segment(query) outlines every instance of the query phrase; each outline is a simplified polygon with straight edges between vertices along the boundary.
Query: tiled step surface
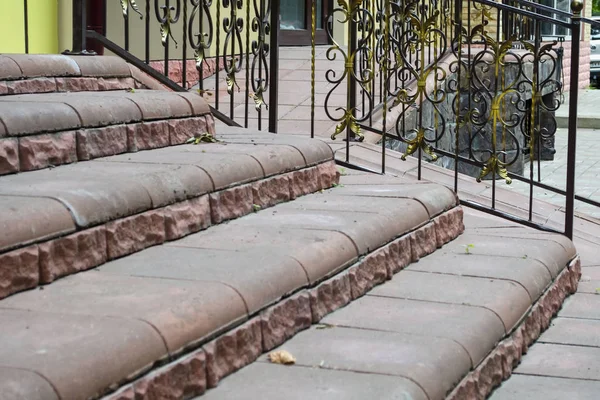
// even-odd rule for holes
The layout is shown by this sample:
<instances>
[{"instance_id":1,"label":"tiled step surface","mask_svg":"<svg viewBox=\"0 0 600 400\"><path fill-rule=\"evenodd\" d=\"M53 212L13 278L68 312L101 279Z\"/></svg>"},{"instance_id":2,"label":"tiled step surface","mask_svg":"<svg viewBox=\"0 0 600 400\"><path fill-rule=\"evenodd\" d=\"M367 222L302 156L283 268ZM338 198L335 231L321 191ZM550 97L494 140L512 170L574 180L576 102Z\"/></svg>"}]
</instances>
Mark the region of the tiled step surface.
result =
<instances>
[{"instance_id":1,"label":"tiled step surface","mask_svg":"<svg viewBox=\"0 0 600 400\"><path fill-rule=\"evenodd\" d=\"M16 388L22 398L95 398L126 384L118 393L108 396L114 399L188 398L216 385L222 378L254 360L263 352L273 348L328 313L361 296L373 286L384 281L411 262L423 257L458 235L462 228L462 213L452 192L441 186L405 182L393 185L384 176L352 176L333 189L309 195L137 253L108 263L95 270L67 277L39 290L23 292L0 301L0 387ZM256 142L278 142L281 137L271 138L255 137ZM390 378L380 378L380 382L391 384Z\"/></svg>"},{"instance_id":2,"label":"tiled step surface","mask_svg":"<svg viewBox=\"0 0 600 400\"><path fill-rule=\"evenodd\" d=\"M42 283L48 283L62 276L88 269L147 247L174 240L216 224L310 193L331 187L337 182L338 172L333 162L331 149L321 141L284 136L247 132L243 135L223 133L218 135L219 143L176 146L110 157L55 168L0 177L0 298Z\"/></svg>"},{"instance_id":3,"label":"tiled step surface","mask_svg":"<svg viewBox=\"0 0 600 400\"><path fill-rule=\"evenodd\" d=\"M318 325L300 333L277 349L288 350L297 360L294 366L272 365L265 354L258 361L222 381L216 389L210 390L202 397L210 400L259 398L267 400L281 398L283 392L288 399L365 399L481 399L510 374L531 342L548 326L550 317L557 311L568 292L574 292L578 278L575 247L563 237L525 228L469 210L465 210L465 233L435 252L406 267L388 282L376 287L364 296L323 318Z\"/></svg>"}]
</instances>

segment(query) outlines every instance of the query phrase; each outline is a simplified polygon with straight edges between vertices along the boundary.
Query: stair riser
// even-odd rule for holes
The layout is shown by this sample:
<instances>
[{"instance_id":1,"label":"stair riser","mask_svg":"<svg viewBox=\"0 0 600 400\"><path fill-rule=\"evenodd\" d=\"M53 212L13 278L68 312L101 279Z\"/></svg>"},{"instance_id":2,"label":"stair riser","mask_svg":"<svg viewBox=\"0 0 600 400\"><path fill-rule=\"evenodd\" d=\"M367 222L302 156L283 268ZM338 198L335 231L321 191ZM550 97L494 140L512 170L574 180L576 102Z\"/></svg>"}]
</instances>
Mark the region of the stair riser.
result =
<instances>
[{"instance_id":1,"label":"stair riser","mask_svg":"<svg viewBox=\"0 0 600 400\"><path fill-rule=\"evenodd\" d=\"M159 398L185 399L203 394L207 388L215 388L220 380L254 361L262 354L280 345L301 331L320 321L323 317L365 294L371 289L391 278L412 262L459 236L464 230L462 208L456 207L432 219L430 223L398 238L376 250L359 262L311 288L307 288L257 313L254 317L235 329L203 345L201 349L196 350L142 377L118 391L103 398L103 400L125 400Z\"/></svg>"},{"instance_id":2,"label":"stair riser","mask_svg":"<svg viewBox=\"0 0 600 400\"><path fill-rule=\"evenodd\" d=\"M10 95L23 94L65 92L97 91L144 89L145 86L133 78L128 77L40 77L9 81L0 81L0 95Z\"/></svg>"},{"instance_id":3,"label":"stair riser","mask_svg":"<svg viewBox=\"0 0 600 400\"><path fill-rule=\"evenodd\" d=\"M63 237L0 254L0 299L20 291L33 288L41 284L47 284L61 277L93 268L106 262L165 242L178 239L216 224L242 216L301 196L332 187L339 182L339 174L333 160L315 166L256 181L251 183L219 191L196 198L109 222L103 225L88 229Z\"/></svg>"},{"instance_id":4,"label":"stair riser","mask_svg":"<svg viewBox=\"0 0 600 400\"><path fill-rule=\"evenodd\" d=\"M208 114L203 116L127 124L121 124L105 127L83 129L28 136L5 138L0 138L0 175L36 170L56 166L108 156L130 152L134 152L182 144L195 135L206 133L214 135L215 131L215 122L212 115Z\"/></svg>"},{"instance_id":5,"label":"stair riser","mask_svg":"<svg viewBox=\"0 0 600 400\"><path fill-rule=\"evenodd\" d=\"M469 373L447 397L447 400L461 400L484 399L505 380L511 376L513 369L517 367L526 351L549 326L552 319L557 314L566 298L571 295L576 293L581 273L581 258L577 257L562 271L551 285L532 307L528 314L510 336L500 342L494 350L473 370Z\"/></svg>"}]
</instances>

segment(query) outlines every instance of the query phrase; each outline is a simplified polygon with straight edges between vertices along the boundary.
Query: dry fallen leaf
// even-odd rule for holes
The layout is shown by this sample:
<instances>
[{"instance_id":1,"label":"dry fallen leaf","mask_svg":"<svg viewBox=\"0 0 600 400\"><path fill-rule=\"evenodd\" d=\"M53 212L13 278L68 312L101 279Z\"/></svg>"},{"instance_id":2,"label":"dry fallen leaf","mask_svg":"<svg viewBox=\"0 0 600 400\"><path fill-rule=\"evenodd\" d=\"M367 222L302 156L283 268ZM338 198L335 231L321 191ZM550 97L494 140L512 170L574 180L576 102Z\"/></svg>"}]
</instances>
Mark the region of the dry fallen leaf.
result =
<instances>
[{"instance_id":1,"label":"dry fallen leaf","mask_svg":"<svg viewBox=\"0 0 600 400\"><path fill-rule=\"evenodd\" d=\"M270 362L278 364L290 365L295 364L296 360L290 353L284 350L279 350L281 351L275 351L270 353L268 356Z\"/></svg>"}]
</instances>

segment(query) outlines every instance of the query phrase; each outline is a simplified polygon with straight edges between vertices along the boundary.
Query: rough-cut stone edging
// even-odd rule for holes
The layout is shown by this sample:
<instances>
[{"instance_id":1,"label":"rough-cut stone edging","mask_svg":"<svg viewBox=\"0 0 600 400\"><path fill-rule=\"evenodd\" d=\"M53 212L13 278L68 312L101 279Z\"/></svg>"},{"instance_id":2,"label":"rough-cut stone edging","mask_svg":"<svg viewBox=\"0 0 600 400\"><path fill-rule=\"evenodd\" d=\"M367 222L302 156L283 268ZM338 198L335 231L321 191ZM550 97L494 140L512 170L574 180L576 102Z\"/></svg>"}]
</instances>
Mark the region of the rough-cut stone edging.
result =
<instances>
[{"instance_id":1,"label":"rough-cut stone edging","mask_svg":"<svg viewBox=\"0 0 600 400\"><path fill-rule=\"evenodd\" d=\"M103 398L103 400L147 400L159 398L186 399L201 395L208 389L216 387L220 380L256 360L262 354L282 344L299 332L319 322L323 317L365 294L377 285L384 283L407 266L459 236L464 231L463 212L461 206L457 206L437 216L424 225L394 240L374 251L356 263L332 277L295 293L264 309L236 328L206 343L202 347L152 371ZM131 376L128 381L135 379Z\"/></svg>"},{"instance_id":2,"label":"rough-cut stone edging","mask_svg":"<svg viewBox=\"0 0 600 400\"><path fill-rule=\"evenodd\" d=\"M210 113L200 116L123 124L119 124L96 128L88 128L50 133L16 137L0 138L0 175L43 169L52 166L56 166L129 152L159 148L185 143L191 137L202 132L215 135L215 123L214 118Z\"/></svg>"},{"instance_id":3,"label":"rough-cut stone edging","mask_svg":"<svg viewBox=\"0 0 600 400\"><path fill-rule=\"evenodd\" d=\"M523 320L519 326L514 329L512 333L499 343L477 367L468 373L452 392L447 396L446 400L460 400L485 399L497 387L511 376L513 370L520 362L522 357L528 349L549 326L551 320L559 311L566 297L576 292L581 274L581 263L578 255L558 276L545 292L532 306L528 314Z\"/></svg>"},{"instance_id":4,"label":"rough-cut stone edging","mask_svg":"<svg viewBox=\"0 0 600 400\"><path fill-rule=\"evenodd\" d=\"M211 225L242 216L301 196L332 187L339 182L339 174L334 160L215 192L164 207L143 212L139 214L110 221L102 225L0 254L0 299L15 293L49 283L61 277L96 267L109 261L165 242L175 240L207 228Z\"/></svg>"},{"instance_id":5,"label":"rough-cut stone edging","mask_svg":"<svg viewBox=\"0 0 600 400\"><path fill-rule=\"evenodd\" d=\"M141 89L147 89L146 86L133 77L101 77L77 76L75 77L38 77L0 81L0 96L5 95L48 93L56 93L88 91L107 91L118 90Z\"/></svg>"}]
</instances>

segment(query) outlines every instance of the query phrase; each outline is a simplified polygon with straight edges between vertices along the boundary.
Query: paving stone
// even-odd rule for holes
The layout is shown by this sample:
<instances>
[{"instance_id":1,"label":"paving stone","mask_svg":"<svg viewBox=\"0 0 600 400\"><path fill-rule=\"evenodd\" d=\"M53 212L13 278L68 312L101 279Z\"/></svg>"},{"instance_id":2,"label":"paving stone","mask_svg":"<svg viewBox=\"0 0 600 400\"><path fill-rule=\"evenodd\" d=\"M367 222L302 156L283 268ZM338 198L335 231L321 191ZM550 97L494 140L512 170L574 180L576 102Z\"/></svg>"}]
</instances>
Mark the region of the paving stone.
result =
<instances>
[{"instance_id":1,"label":"paving stone","mask_svg":"<svg viewBox=\"0 0 600 400\"><path fill-rule=\"evenodd\" d=\"M90 91L98 91L99 89L98 81L96 78L78 77L74 77L60 78L55 78L56 82L56 90L59 92L67 92Z\"/></svg>"},{"instance_id":2,"label":"paving stone","mask_svg":"<svg viewBox=\"0 0 600 400\"><path fill-rule=\"evenodd\" d=\"M511 281L421 272L411 271L404 271L402 275L383 286L375 288L370 294L380 296L468 305L483 307L492 311L501 318L508 332L514 327L528 310L531 305L531 300L525 289L520 285ZM441 288L453 288L450 290L441 290Z\"/></svg>"},{"instance_id":3,"label":"paving stone","mask_svg":"<svg viewBox=\"0 0 600 400\"><path fill-rule=\"evenodd\" d=\"M28 291L8 298L0 304L0 308L29 310L49 316L56 314L87 315L97 317L120 317L112 319L118 322L139 321L160 334L170 354L173 355L207 337L247 318L245 305L241 297L234 289L216 282L197 282L173 279L156 279L156 277L135 277L94 272L67 277L45 287L44 291ZM113 341L112 334L108 334L105 339ZM100 269L110 269L111 263ZM152 360L157 361L163 354Z\"/></svg>"},{"instance_id":4,"label":"paving stone","mask_svg":"<svg viewBox=\"0 0 600 400\"><path fill-rule=\"evenodd\" d=\"M433 184L412 184L404 183L393 185L353 185L336 188L336 194L343 195L394 198L406 198L415 199L421 202L428 210L430 217L433 217L449 209L457 204L457 199L455 194L444 186Z\"/></svg>"},{"instance_id":5,"label":"paving stone","mask_svg":"<svg viewBox=\"0 0 600 400\"><path fill-rule=\"evenodd\" d=\"M198 117L179 119L170 119L166 121L169 127L169 135L170 145L184 144L188 140L193 137L195 137L208 132L207 119L203 116Z\"/></svg>"},{"instance_id":6,"label":"paving stone","mask_svg":"<svg viewBox=\"0 0 600 400\"><path fill-rule=\"evenodd\" d=\"M6 127L6 134L10 136L19 136L43 132L49 132L75 129L81 126L81 122L78 115L75 110L66 104L55 102L47 102L40 106L40 103L20 101L13 99L17 97L21 98L22 96L11 96L11 101L0 101L0 125ZM0 100L4 98L0 96Z\"/></svg>"},{"instance_id":7,"label":"paving stone","mask_svg":"<svg viewBox=\"0 0 600 400\"><path fill-rule=\"evenodd\" d=\"M131 72L127 62L120 58L115 56L69 56L78 66L82 76L97 77L103 76L104 77L131 77Z\"/></svg>"},{"instance_id":8,"label":"paving stone","mask_svg":"<svg viewBox=\"0 0 600 400\"><path fill-rule=\"evenodd\" d=\"M255 159L248 155L232 154L210 154L210 145L194 146L180 146L168 147L147 152L119 155L104 159L103 161L127 163L135 164L140 163L184 165L194 165L204 170L211 178L214 184L214 190L219 190L231 186L263 178L264 174L260 165ZM206 149L206 153L191 148L203 147Z\"/></svg>"},{"instance_id":9,"label":"paving stone","mask_svg":"<svg viewBox=\"0 0 600 400\"><path fill-rule=\"evenodd\" d=\"M551 274L553 278L576 256L576 249L572 248L566 251L561 244L548 240L540 239L515 238L490 236L467 232L452 242L452 247L440 249L439 257L445 257L448 253L461 254L466 254L466 246L469 246L469 253L474 254L492 256L519 257L536 260L544 264Z\"/></svg>"},{"instance_id":10,"label":"paving stone","mask_svg":"<svg viewBox=\"0 0 600 400\"><path fill-rule=\"evenodd\" d=\"M75 226L67 209L57 201L52 199L11 196L0 196L0 251L13 247L65 234L75 230ZM27 225L22 222L28 220Z\"/></svg>"},{"instance_id":11,"label":"paving stone","mask_svg":"<svg viewBox=\"0 0 600 400\"><path fill-rule=\"evenodd\" d=\"M478 364L489 352L504 335L504 327L498 316L491 311L480 307L433 302L419 301L405 299L387 298L368 295L355 301L347 307L338 310L324 318L321 322L327 324L377 330L381 330L452 339L461 344L468 352L474 365Z\"/></svg>"},{"instance_id":12,"label":"paving stone","mask_svg":"<svg viewBox=\"0 0 600 400\"><path fill-rule=\"evenodd\" d=\"M19 94L38 93L42 93L57 92L57 84L55 78L30 78L30 79L11 81L5 82L7 89L7 94Z\"/></svg>"},{"instance_id":13,"label":"paving stone","mask_svg":"<svg viewBox=\"0 0 600 400\"><path fill-rule=\"evenodd\" d=\"M582 267L582 274L581 279L578 286L578 292L584 293L595 294L600 294L600 291L596 289L600 289L600 268L596 267Z\"/></svg>"},{"instance_id":14,"label":"paving stone","mask_svg":"<svg viewBox=\"0 0 600 400\"><path fill-rule=\"evenodd\" d=\"M208 195L207 195L174 204L165 208L164 212L165 224L166 240L175 240L207 228L211 225L210 207Z\"/></svg>"},{"instance_id":15,"label":"paving stone","mask_svg":"<svg viewBox=\"0 0 600 400\"><path fill-rule=\"evenodd\" d=\"M126 152L128 148L127 126L122 124L93 129L82 129L77 131L77 156L79 161L89 160L95 158L115 155Z\"/></svg>"},{"instance_id":16,"label":"paving stone","mask_svg":"<svg viewBox=\"0 0 600 400\"><path fill-rule=\"evenodd\" d=\"M21 399L36 400L60 400L50 383L37 373L27 370L12 368L0 367L0 386L2 389L2 398L6 400L17 400Z\"/></svg>"},{"instance_id":17,"label":"paving stone","mask_svg":"<svg viewBox=\"0 0 600 400\"><path fill-rule=\"evenodd\" d=\"M191 106L188 101L177 94L172 92L145 90L141 89L131 93L124 91L106 91L97 93L98 97L105 102L110 101L123 101L120 99L126 99L135 104L141 110L142 120L147 121L161 119L177 118L188 117L194 115L201 115L209 111L208 110L201 114L193 114Z\"/></svg>"},{"instance_id":18,"label":"paving stone","mask_svg":"<svg viewBox=\"0 0 600 400\"><path fill-rule=\"evenodd\" d=\"M597 380L600 375L600 348L565 345L540 343L537 343L528 349L527 356L523 358L519 366L515 371L516 373L532 375L567 378Z\"/></svg>"},{"instance_id":19,"label":"paving stone","mask_svg":"<svg viewBox=\"0 0 600 400\"><path fill-rule=\"evenodd\" d=\"M434 254L408 266L406 270L429 272L459 276L466 276L507 280L519 283L527 290L532 301L537 300L552 280L550 273L544 265L535 260L512 257L493 257L474 254L454 254L448 253L443 258Z\"/></svg>"},{"instance_id":20,"label":"paving stone","mask_svg":"<svg viewBox=\"0 0 600 400\"><path fill-rule=\"evenodd\" d=\"M0 103L5 103L14 108L19 102L30 103L29 107L33 106L37 110L51 114L55 112L52 105L60 104L77 114L82 127L96 127L122 123L137 122L143 118L141 112L136 104L125 96L129 93L122 91L120 96L112 96L109 101L97 92L81 92L63 93L31 94L0 97ZM37 130L33 132L60 130L55 122L51 119L47 125L51 129ZM20 129L19 134L27 133ZM5 114L0 109L0 116ZM6 105L0 104L1 107Z\"/></svg>"},{"instance_id":21,"label":"paving stone","mask_svg":"<svg viewBox=\"0 0 600 400\"><path fill-rule=\"evenodd\" d=\"M103 272L117 275L140 276L170 279L202 281L215 281L225 283L239 292L247 305L249 313L253 313L279 299L283 296L304 286L308 283L305 271L298 262L289 257L279 257L257 251L233 252L226 251L160 246L144 251L106 265L101 268Z\"/></svg>"},{"instance_id":22,"label":"paving stone","mask_svg":"<svg viewBox=\"0 0 600 400\"><path fill-rule=\"evenodd\" d=\"M218 388L206 392L202 399L213 400L222 399L233 400L252 399L275 400L281 399L284 393L286 399L293 400L316 399L347 400L362 400L368 398L385 400L400 399L426 400L427 396L413 381L400 377L395 377L373 374L364 374L347 371L340 371L292 366L273 365L264 363L254 363L222 381Z\"/></svg>"},{"instance_id":23,"label":"paving stone","mask_svg":"<svg viewBox=\"0 0 600 400\"><path fill-rule=\"evenodd\" d=\"M165 357L167 353L163 341L157 332L147 323L131 319L97 317L85 315L73 315L2 309L0 313L0 323L2 327L3 339L0 345L0 356L4 367L28 370L46 378L50 382L59 398L83 398L98 397L110 386L122 382L124 378L148 369L155 360ZM78 378L74 379L74 371L76 369Z\"/></svg>"},{"instance_id":24,"label":"paving stone","mask_svg":"<svg viewBox=\"0 0 600 400\"><path fill-rule=\"evenodd\" d=\"M304 229L291 229L286 225L245 226L237 230L238 221L233 221L226 225L215 226L208 231L192 235L175 242L167 244L167 246L188 247L203 249L217 249L235 251L247 251L254 250L265 254L289 256L297 260L307 272L310 282L314 283L323 278L354 262L358 256L357 251L352 242L347 236L339 232ZM268 220L272 212L267 210L263 212L256 215ZM336 251L330 251L333 247Z\"/></svg>"},{"instance_id":25,"label":"paving stone","mask_svg":"<svg viewBox=\"0 0 600 400\"><path fill-rule=\"evenodd\" d=\"M579 319L571 318L561 318L559 317L552 320L549 327L540 338L538 342L585 346L600 347L600 320Z\"/></svg>"},{"instance_id":26,"label":"paving stone","mask_svg":"<svg viewBox=\"0 0 600 400\"><path fill-rule=\"evenodd\" d=\"M249 216L239 221L240 226L252 226L285 225L291 228L330 230L342 232L350 237L358 248L359 254L365 254L387 243L390 239L395 238L419 226L429 218L423 206L414 200L400 199L367 199L359 197L353 198L346 196L318 196L305 200L304 198L279 206L277 211L267 219L256 215ZM398 221L398 224L389 224L390 220ZM376 209L377 213L369 210Z\"/></svg>"},{"instance_id":27,"label":"paving stone","mask_svg":"<svg viewBox=\"0 0 600 400\"><path fill-rule=\"evenodd\" d=\"M492 400L509 400L520 399L543 400L562 400L566 399L589 400L596 400L600 391L600 381L594 381L574 379L566 379L555 377L548 377L527 375L513 374L510 379L506 381L494 392L490 398Z\"/></svg>"},{"instance_id":28,"label":"paving stone","mask_svg":"<svg viewBox=\"0 0 600 400\"><path fill-rule=\"evenodd\" d=\"M600 320L600 295L582 293L580 294L566 299L565 303L563 305L560 316L562 317L581 318Z\"/></svg>"},{"instance_id":29,"label":"paving stone","mask_svg":"<svg viewBox=\"0 0 600 400\"><path fill-rule=\"evenodd\" d=\"M0 78L1 80L12 79L17 79L22 77L22 72L18 64L14 60L9 57L5 55L0 55L0 69L1 73Z\"/></svg>"},{"instance_id":30,"label":"paving stone","mask_svg":"<svg viewBox=\"0 0 600 400\"><path fill-rule=\"evenodd\" d=\"M182 98L186 100L190 106L192 110L192 114L197 116L198 115L210 114L210 109L206 100L200 96L194 93L182 93L180 92L176 94Z\"/></svg>"},{"instance_id":31,"label":"paving stone","mask_svg":"<svg viewBox=\"0 0 600 400\"><path fill-rule=\"evenodd\" d=\"M39 282L39 255L37 245L27 247L11 251L0 255L0 299L20 291L32 288L37 286Z\"/></svg>"},{"instance_id":32,"label":"paving stone","mask_svg":"<svg viewBox=\"0 0 600 400\"><path fill-rule=\"evenodd\" d=\"M75 61L68 57L60 55L44 54L12 54L6 56L14 61L19 67L24 77L51 76L77 76L81 75L80 69Z\"/></svg>"},{"instance_id":33,"label":"paving stone","mask_svg":"<svg viewBox=\"0 0 600 400\"><path fill-rule=\"evenodd\" d=\"M88 227L114 219L131 215L150 209L152 205L152 201L145 187L134 180L121 176L116 180L101 174L100 168L94 169L93 163L82 163L69 166L15 175L8 175L0 178L0 194L29 196L36 197L48 197L59 201L70 211L77 226L82 227Z\"/></svg>"},{"instance_id":34,"label":"paving stone","mask_svg":"<svg viewBox=\"0 0 600 400\"><path fill-rule=\"evenodd\" d=\"M410 379L424 389L430 399L442 399L461 379L464 371L469 370L471 361L465 350L457 343L448 339L426 337L399 333L337 327L321 329L317 327L298 334L281 347L293 354L297 361L297 365L308 367L386 375L399 376ZM261 361L267 362L267 355L261 357ZM451 363L454 368L444 368Z\"/></svg>"},{"instance_id":35,"label":"paving stone","mask_svg":"<svg viewBox=\"0 0 600 400\"><path fill-rule=\"evenodd\" d=\"M106 241L107 255L108 259L115 259L164 242L166 238L164 213L160 210L153 210L129 217L112 221L106 224Z\"/></svg>"},{"instance_id":36,"label":"paving stone","mask_svg":"<svg viewBox=\"0 0 600 400\"><path fill-rule=\"evenodd\" d=\"M136 152L142 150L147 150L156 148L167 147L169 144L169 127L166 121L155 121L153 122L145 122L127 125L127 139L129 152Z\"/></svg>"}]
</instances>

